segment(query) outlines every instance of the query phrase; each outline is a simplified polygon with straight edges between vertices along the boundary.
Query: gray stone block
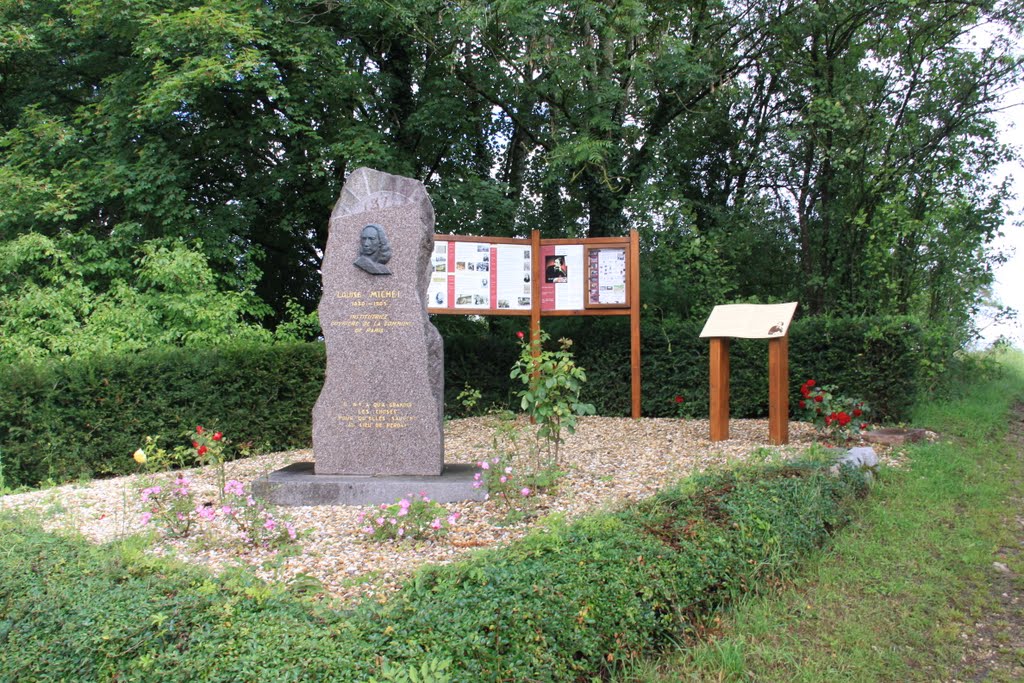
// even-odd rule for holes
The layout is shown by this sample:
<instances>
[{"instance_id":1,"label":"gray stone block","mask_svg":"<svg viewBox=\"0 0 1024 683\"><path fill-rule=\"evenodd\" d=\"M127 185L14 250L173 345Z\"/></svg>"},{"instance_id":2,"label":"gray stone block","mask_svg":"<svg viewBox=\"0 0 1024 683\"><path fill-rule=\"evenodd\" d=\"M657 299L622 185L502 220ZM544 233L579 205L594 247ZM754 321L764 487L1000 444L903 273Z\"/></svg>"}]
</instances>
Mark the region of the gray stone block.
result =
<instances>
[{"instance_id":1,"label":"gray stone block","mask_svg":"<svg viewBox=\"0 0 1024 683\"><path fill-rule=\"evenodd\" d=\"M447 464L439 476L385 476L329 475L314 473L314 464L310 462L297 462L257 479L252 484L253 494L275 505L292 506L336 505L369 505L390 504L405 496L424 494L433 501L443 503L471 500L482 501L486 499L486 489L473 487L474 475L478 468L468 464Z\"/></svg>"},{"instance_id":2,"label":"gray stone block","mask_svg":"<svg viewBox=\"0 0 1024 683\"><path fill-rule=\"evenodd\" d=\"M856 468L876 468L879 462L876 453L872 447L855 447L848 450L846 454L840 459L840 464L847 464Z\"/></svg>"},{"instance_id":3,"label":"gray stone block","mask_svg":"<svg viewBox=\"0 0 1024 683\"><path fill-rule=\"evenodd\" d=\"M430 281L434 223L433 209L422 182L363 168L350 174L333 211L322 269L323 289L319 315L327 350L326 380L313 412L313 447L316 474L382 476L443 474L443 343L427 312L427 291Z\"/></svg>"}]
</instances>

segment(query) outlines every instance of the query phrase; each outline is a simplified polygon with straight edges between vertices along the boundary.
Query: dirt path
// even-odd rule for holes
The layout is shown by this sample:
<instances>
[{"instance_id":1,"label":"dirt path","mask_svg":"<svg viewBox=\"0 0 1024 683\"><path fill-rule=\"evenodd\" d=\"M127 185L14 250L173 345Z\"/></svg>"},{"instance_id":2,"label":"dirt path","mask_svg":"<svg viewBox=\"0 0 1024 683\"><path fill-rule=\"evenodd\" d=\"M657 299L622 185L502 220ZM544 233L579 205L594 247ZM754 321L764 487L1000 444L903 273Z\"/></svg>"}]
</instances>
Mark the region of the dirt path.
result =
<instances>
[{"instance_id":1,"label":"dirt path","mask_svg":"<svg viewBox=\"0 0 1024 683\"><path fill-rule=\"evenodd\" d=\"M1013 419L1008 440L1015 453L1014 460L1007 468L1007 474L1013 478L1012 494L1008 501L1002 522L1013 531L1013 541L998 549L990 573L991 603L986 611L968 632L960 636L969 642L970 649L958 673L956 681L1019 682L1024 681L1024 574L1021 570L1024 565L1024 478L1020 475L1024 467L1024 404L1017 404L1012 411Z\"/></svg>"}]
</instances>

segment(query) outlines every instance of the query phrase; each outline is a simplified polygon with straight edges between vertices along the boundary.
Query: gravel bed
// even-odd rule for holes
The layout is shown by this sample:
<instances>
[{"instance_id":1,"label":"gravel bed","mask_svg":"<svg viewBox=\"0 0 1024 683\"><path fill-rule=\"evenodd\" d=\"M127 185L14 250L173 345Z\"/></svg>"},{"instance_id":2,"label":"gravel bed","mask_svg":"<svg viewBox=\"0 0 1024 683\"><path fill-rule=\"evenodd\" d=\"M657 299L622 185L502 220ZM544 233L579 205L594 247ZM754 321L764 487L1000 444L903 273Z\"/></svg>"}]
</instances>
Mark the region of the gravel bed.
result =
<instances>
[{"instance_id":1,"label":"gravel bed","mask_svg":"<svg viewBox=\"0 0 1024 683\"><path fill-rule=\"evenodd\" d=\"M445 508L461 515L446 537L430 542L380 543L365 541L359 531L359 513L371 509L364 506L315 506L278 509L299 528L301 549L296 555L282 556L270 551L246 550L209 533L182 540L160 539L141 524L140 476L129 476L69 485L0 497L0 509L29 510L49 530L77 531L97 544L133 534L150 533L152 553L165 554L218 571L230 565L245 564L266 580L287 581L304 573L321 581L327 594L344 600L368 595L382 601L415 568L426 563L448 563L476 549L507 543L524 535L535 521L504 525L506 513L497 501L448 504ZM696 471L764 456L768 447L768 420L731 420L729 441L711 443L707 420L645 419L582 417L577 430L561 447L568 474L555 493L536 498L538 517L557 512L572 518L588 512L640 499ZM483 417L452 420L445 424L446 462L474 462L488 457L497 418ZM310 449L261 455L226 464L226 477L246 482L296 461L313 460ZM209 467L183 471L191 479L199 501L217 499L217 468ZM790 445L773 451L793 454L814 442L814 430L808 423L790 423ZM898 464L899 456L875 445L883 463Z\"/></svg>"}]
</instances>

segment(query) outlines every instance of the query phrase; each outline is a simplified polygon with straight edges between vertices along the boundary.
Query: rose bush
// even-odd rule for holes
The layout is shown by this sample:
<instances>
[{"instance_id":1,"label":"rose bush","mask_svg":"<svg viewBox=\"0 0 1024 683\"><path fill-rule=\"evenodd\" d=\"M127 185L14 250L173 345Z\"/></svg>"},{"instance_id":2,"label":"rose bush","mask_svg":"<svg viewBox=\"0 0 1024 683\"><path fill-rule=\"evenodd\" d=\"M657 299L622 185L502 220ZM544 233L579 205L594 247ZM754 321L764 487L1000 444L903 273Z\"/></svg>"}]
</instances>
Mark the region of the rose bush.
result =
<instances>
[{"instance_id":1,"label":"rose bush","mask_svg":"<svg viewBox=\"0 0 1024 683\"><path fill-rule=\"evenodd\" d=\"M359 530L366 538L376 541L400 541L422 539L441 536L447 533L450 526L456 523L460 517L460 513L451 513L421 492L418 497L410 494L393 504L382 504L376 509L369 512L364 511L358 516Z\"/></svg>"},{"instance_id":2,"label":"rose bush","mask_svg":"<svg viewBox=\"0 0 1024 683\"><path fill-rule=\"evenodd\" d=\"M845 397L838 394L835 385L819 386L814 379L809 379L800 386L800 397L795 415L800 420L812 423L825 438L836 443L849 441L870 427L868 416L869 408L863 400Z\"/></svg>"}]
</instances>

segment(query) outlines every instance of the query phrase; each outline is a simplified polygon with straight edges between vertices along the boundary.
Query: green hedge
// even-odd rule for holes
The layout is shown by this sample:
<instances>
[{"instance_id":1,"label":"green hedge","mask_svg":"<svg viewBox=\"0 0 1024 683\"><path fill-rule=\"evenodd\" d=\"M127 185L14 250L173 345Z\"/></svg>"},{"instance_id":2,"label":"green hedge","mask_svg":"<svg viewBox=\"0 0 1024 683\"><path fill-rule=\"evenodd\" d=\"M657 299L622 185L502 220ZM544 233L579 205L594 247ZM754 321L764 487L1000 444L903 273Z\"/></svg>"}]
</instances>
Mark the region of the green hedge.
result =
<instances>
[{"instance_id":1,"label":"green hedge","mask_svg":"<svg viewBox=\"0 0 1024 683\"><path fill-rule=\"evenodd\" d=\"M47 479L62 481L99 475L128 473L136 467L130 457L148 435L160 435L164 446L187 445L190 432L199 424L228 434L235 448L283 449L308 446L311 439L310 412L322 385L325 362L323 345L297 344L202 350L171 349L47 365L0 366L0 453L6 485L36 484Z\"/></svg>"},{"instance_id":2,"label":"green hedge","mask_svg":"<svg viewBox=\"0 0 1024 683\"><path fill-rule=\"evenodd\" d=\"M903 420L920 391L921 367L927 353L922 329L909 318L846 318L818 317L796 319L791 327L789 349L791 406L799 399L799 385L812 377L820 384L835 384L843 394L867 399L881 420ZM650 417L676 415L675 396L682 395L690 415L706 417L709 403L709 341L698 337L705 321L670 319L662 321L646 315L641 324L641 348L642 414ZM595 405L600 415L629 415L630 392L628 322L623 319L593 318L558 322L552 337L563 335L573 338L578 362L589 372L582 399ZM730 343L730 410L733 417L762 417L768 414L767 340L733 339Z\"/></svg>"},{"instance_id":3,"label":"green hedge","mask_svg":"<svg viewBox=\"0 0 1024 683\"><path fill-rule=\"evenodd\" d=\"M447 681L594 681L628 660L674 642L737 595L755 590L791 571L797 562L848 520L851 501L866 491L862 474L845 468L838 478L813 465L789 465L697 476L634 507L565 524L555 521L506 549L482 553L458 564L421 569L386 605L369 600L343 612L292 597L285 587L265 586L242 571L214 578L195 568L174 568L131 543L97 548L81 540L49 536L21 520L0 517L0 531L6 550L0 561L0 680L67 681L368 681L382 675L384 662L401 670L451 659Z\"/></svg>"},{"instance_id":4,"label":"green hedge","mask_svg":"<svg viewBox=\"0 0 1024 683\"><path fill-rule=\"evenodd\" d=\"M14 485L128 472L134 466L128 457L147 435L161 435L168 446L185 444L196 424L224 431L236 444L251 443L262 450L310 446L311 411L322 385L326 357L322 343L202 350L166 350L49 365L0 367L0 454L5 484ZM838 386L842 392L866 399L882 418L902 420L918 392L919 370L925 353L922 330L907 318L842 319L821 317L797 320L791 328L790 354L792 405L804 378ZM698 337L703 321L670 319L660 322L647 315L642 324L642 411L645 416L675 416L675 395L683 395L690 416L706 416L708 407L708 341ZM462 415L457 396L467 383L483 393L478 408L512 407L515 388L507 375L520 350L514 333L524 327L524 320L504 318L485 325L444 320L447 414ZM629 322L621 318L565 318L544 320L552 338L572 337L577 360L589 373L582 400L594 404L599 415L630 414ZM731 414L736 417L760 417L767 414L767 343L763 340L733 340L731 347Z\"/></svg>"}]
</instances>

